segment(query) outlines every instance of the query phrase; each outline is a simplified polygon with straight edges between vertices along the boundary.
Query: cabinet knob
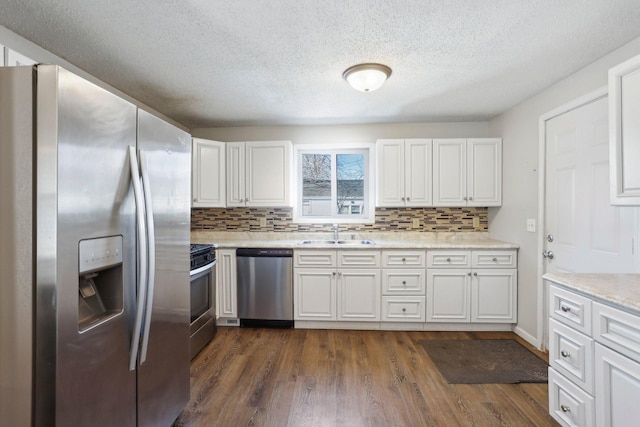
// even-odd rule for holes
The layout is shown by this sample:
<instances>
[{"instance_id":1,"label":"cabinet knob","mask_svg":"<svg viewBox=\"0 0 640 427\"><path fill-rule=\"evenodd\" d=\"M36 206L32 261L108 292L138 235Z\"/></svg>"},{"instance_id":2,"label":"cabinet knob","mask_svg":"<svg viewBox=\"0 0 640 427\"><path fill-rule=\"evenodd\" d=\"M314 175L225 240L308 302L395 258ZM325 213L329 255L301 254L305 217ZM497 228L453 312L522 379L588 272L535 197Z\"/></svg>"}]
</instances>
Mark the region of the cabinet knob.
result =
<instances>
[{"instance_id":1,"label":"cabinet knob","mask_svg":"<svg viewBox=\"0 0 640 427\"><path fill-rule=\"evenodd\" d=\"M405 197L402 197L401 200L404 201L405 201Z\"/></svg>"},{"instance_id":2,"label":"cabinet knob","mask_svg":"<svg viewBox=\"0 0 640 427\"><path fill-rule=\"evenodd\" d=\"M470 273L469 271L468 276L471 276L471 272Z\"/></svg>"},{"instance_id":3,"label":"cabinet knob","mask_svg":"<svg viewBox=\"0 0 640 427\"><path fill-rule=\"evenodd\" d=\"M402 310L404 312L406 312L406 308L403 307Z\"/></svg>"},{"instance_id":4,"label":"cabinet knob","mask_svg":"<svg viewBox=\"0 0 640 427\"><path fill-rule=\"evenodd\" d=\"M571 311L570 307L564 306L564 305L560 307L561 311L565 312L566 313Z\"/></svg>"},{"instance_id":5,"label":"cabinet knob","mask_svg":"<svg viewBox=\"0 0 640 427\"><path fill-rule=\"evenodd\" d=\"M570 408L566 405L561 405L560 408L563 412L568 413L566 412L571 412Z\"/></svg>"},{"instance_id":6,"label":"cabinet knob","mask_svg":"<svg viewBox=\"0 0 640 427\"><path fill-rule=\"evenodd\" d=\"M402 260L404 262L406 262L406 258L403 257Z\"/></svg>"},{"instance_id":7,"label":"cabinet knob","mask_svg":"<svg viewBox=\"0 0 640 427\"><path fill-rule=\"evenodd\" d=\"M405 285L406 285L406 281L403 281L402 284Z\"/></svg>"},{"instance_id":8,"label":"cabinet knob","mask_svg":"<svg viewBox=\"0 0 640 427\"><path fill-rule=\"evenodd\" d=\"M476 276L478 275L477 272L474 272L473 275Z\"/></svg>"},{"instance_id":9,"label":"cabinet knob","mask_svg":"<svg viewBox=\"0 0 640 427\"><path fill-rule=\"evenodd\" d=\"M469 201L473 200L473 197L469 197L468 200L471 200Z\"/></svg>"},{"instance_id":10,"label":"cabinet knob","mask_svg":"<svg viewBox=\"0 0 640 427\"><path fill-rule=\"evenodd\" d=\"M194 198L193 201L196 202L197 200L197 198Z\"/></svg>"},{"instance_id":11,"label":"cabinet knob","mask_svg":"<svg viewBox=\"0 0 640 427\"><path fill-rule=\"evenodd\" d=\"M406 200L409 201L410 201L410 197L407 197Z\"/></svg>"},{"instance_id":12,"label":"cabinet knob","mask_svg":"<svg viewBox=\"0 0 640 427\"><path fill-rule=\"evenodd\" d=\"M335 272L333 272L332 275L335 276L338 274Z\"/></svg>"},{"instance_id":13,"label":"cabinet knob","mask_svg":"<svg viewBox=\"0 0 640 427\"><path fill-rule=\"evenodd\" d=\"M447 258L446 260L447 262L451 262L451 258Z\"/></svg>"},{"instance_id":14,"label":"cabinet knob","mask_svg":"<svg viewBox=\"0 0 640 427\"><path fill-rule=\"evenodd\" d=\"M569 358L570 357L570 353L564 350L562 350L560 354L561 354L561 356L565 358Z\"/></svg>"},{"instance_id":15,"label":"cabinet knob","mask_svg":"<svg viewBox=\"0 0 640 427\"><path fill-rule=\"evenodd\" d=\"M495 256L492 260L493 262L497 262L497 258Z\"/></svg>"},{"instance_id":16,"label":"cabinet knob","mask_svg":"<svg viewBox=\"0 0 640 427\"><path fill-rule=\"evenodd\" d=\"M465 196L463 199L466 201L468 200L468 197Z\"/></svg>"}]
</instances>

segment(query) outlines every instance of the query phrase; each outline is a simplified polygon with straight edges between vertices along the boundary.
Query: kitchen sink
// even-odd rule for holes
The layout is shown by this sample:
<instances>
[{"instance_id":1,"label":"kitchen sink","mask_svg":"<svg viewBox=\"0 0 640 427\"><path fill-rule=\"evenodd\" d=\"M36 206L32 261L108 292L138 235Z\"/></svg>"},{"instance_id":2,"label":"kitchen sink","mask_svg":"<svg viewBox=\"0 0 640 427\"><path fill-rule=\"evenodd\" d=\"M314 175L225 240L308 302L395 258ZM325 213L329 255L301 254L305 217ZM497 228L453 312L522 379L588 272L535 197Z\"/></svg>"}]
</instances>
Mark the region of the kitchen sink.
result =
<instances>
[{"instance_id":1,"label":"kitchen sink","mask_svg":"<svg viewBox=\"0 0 640 427\"><path fill-rule=\"evenodd\" d=\"M303 240L297 243L300 245L325 245L330 246L334 245L349 246L357 246L372 245L376 243L371 240Z\"/></svg>"}]
</instances>

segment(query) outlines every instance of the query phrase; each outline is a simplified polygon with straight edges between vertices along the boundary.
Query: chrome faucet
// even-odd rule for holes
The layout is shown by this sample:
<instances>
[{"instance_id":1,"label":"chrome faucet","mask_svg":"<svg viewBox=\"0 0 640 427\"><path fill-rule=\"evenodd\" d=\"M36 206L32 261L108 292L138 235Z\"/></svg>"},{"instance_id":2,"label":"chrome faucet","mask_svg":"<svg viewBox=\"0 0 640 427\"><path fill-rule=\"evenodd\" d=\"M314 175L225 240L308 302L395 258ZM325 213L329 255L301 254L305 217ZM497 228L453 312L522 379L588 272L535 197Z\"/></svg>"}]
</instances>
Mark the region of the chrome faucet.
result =
<instances>
[{"instance_id":1,"label":"chrome faucet","mask_svg":"<svg viewBox=\"0 0 640 427\"><path fill-rule=\"evenodd\" d=\"M337 241L338 239L339 241L339 234L338 224L333 224L333 240Z\"/></svg>"}]
</instances>

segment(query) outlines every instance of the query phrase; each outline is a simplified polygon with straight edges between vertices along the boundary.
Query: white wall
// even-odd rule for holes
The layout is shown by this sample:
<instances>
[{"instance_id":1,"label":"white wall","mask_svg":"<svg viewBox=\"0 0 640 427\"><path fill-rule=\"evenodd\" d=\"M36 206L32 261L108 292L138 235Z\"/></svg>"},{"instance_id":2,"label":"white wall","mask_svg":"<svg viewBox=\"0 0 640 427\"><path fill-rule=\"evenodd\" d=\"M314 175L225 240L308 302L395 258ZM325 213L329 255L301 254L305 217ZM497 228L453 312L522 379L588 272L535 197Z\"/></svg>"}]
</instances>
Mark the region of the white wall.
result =
<instances>
[{"instance_id":1,"label":"white wall","mask_svg":"<svg viewBox=\"0 0 640 427\"><path fill-rule=\"evenodd\" d=\"M537 265L539 259L538 248L538 234L526 232L526 218L538 218L538 194L539 118L544 114L583 95L606 85L608 69L640 53L640 37L620 48L531 98L489 121L489 134L503 136L503 207L489 209L489 229L493 238L520 243L519 259L518 332L533 343L542 336L538 326L538 314L542 309L537 303L538 276ZM544 232L538 227L537 233Z\"/></svg>"},{"instance_id":2,"label":"white wall","mask_svg":"<svg viewBox=\"0 0 640 427\"><path fill-rule=\"evenodd\" d=\"M226 142L237 141L290 140L294 143L351 143L374 142L378 139L389 138L420 138L477 137L498 136L500 135L488 135L488 122L452 122L450 123L394 123L343 125L306 126L271 126L249 127L206 128L192 129L191 132L194 137L217 140Z\"/></svg>"}]
</instances>

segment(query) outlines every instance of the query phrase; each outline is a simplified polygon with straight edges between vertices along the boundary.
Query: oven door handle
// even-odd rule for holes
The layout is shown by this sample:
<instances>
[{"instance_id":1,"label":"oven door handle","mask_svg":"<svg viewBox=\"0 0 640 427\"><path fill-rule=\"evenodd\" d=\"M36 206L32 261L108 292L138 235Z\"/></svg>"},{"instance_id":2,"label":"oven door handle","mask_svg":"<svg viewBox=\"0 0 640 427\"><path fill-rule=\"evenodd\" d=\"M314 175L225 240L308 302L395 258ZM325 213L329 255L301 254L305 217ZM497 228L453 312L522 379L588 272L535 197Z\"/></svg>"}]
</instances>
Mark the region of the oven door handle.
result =
<instances>
[{"instance_id":1,"label":"oven door handle","mask_svg":"<svg viewBox=\"0 0 640 427\"><path fill-rule=\"evenodd\" d=\"M212 262L196 269L190 271L190 276L194 276L212 269L217 263L217 259Z\"/></svg>"}]
</instances>

